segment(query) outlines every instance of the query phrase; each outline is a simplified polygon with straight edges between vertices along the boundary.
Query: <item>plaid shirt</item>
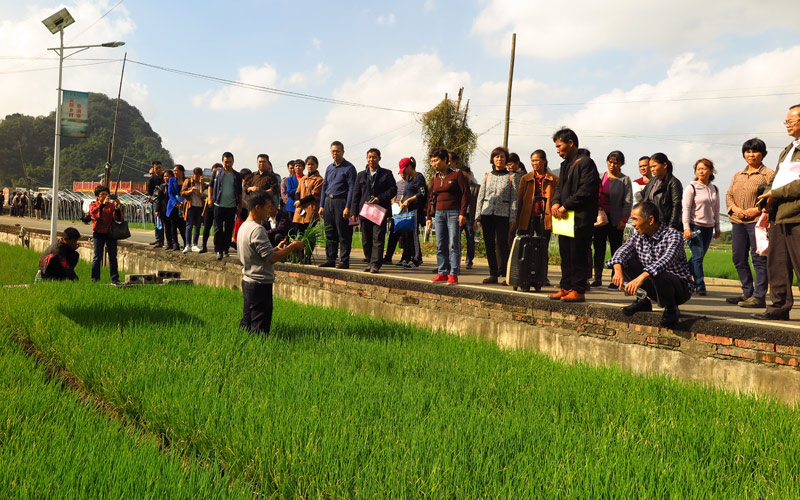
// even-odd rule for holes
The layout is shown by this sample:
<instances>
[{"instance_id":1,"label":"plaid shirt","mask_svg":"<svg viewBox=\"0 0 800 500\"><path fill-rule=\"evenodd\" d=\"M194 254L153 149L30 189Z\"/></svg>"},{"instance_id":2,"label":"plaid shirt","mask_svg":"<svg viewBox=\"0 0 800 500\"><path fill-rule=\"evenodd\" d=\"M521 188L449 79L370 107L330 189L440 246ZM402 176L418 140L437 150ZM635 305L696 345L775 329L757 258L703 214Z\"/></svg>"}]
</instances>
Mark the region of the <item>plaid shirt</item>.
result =
<instances>
[{"instance_id":1,"label":"plaid shirt","mask_svg":"<svg viewBox=\"0 0 800 500\"><path fill-rule=\"evenodd\" d=\"M638 233L631 235L627 240L615 253L611 259L606 262L607 268L612 268L616 264L624 265L631 257L636 256L642 264L645 271L652 276L656 276L663 272L668 272L678 277L681 281L685 282L690 291L694 290L684 248L684 241L682 233L661 223L659 228L651 237Z\"/></svg>"}]
</instances>

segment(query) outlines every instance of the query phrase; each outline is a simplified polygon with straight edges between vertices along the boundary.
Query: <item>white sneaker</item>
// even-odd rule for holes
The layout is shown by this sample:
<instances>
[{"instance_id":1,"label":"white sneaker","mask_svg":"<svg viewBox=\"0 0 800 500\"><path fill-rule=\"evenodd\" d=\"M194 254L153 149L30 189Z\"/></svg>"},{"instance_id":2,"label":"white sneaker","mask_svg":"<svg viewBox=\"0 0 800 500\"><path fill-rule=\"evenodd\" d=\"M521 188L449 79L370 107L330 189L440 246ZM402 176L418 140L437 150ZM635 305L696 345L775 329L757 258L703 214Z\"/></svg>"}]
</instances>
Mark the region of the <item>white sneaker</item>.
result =
<instances>
[{"instance_id":1,"label":"white sneaker","mask_svg":"<svg viewBox=\"0 0 800 500\"><path fill-rule=\"evenodd\" d=\"M200 252L201 250L201 248L196 245L194 245L191 247L191 251L196 252Z\"/></svg>"},{"instance_id":2,"label":"white sneaker","mask_svg":"<svg viewBox=\"0 0 800 500\"><path fill-rule=\"evenodd\" d=\"M187 253L191 250L189 246L187 246L189 245L185 246L182 252L185 254Z\"/></svg>"}]
</instances>

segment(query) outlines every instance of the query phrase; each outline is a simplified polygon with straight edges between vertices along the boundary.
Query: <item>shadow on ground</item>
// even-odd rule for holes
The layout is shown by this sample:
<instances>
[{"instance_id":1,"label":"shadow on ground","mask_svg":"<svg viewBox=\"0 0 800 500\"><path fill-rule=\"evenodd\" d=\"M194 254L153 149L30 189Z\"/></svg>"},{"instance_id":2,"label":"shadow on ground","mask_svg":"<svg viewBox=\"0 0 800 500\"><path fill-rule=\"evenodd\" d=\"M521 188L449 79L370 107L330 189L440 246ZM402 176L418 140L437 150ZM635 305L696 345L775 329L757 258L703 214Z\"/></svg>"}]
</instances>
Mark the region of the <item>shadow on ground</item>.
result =
<instances>
[{"instance_id":1,"label":"shadow on ground","mask_svg":"<svg viewBox=\"0 0 800 500\"><path fill-rule=\"evenodd\" d=\"M171 326L177 323L192 324L200 326L204 325L204 321L200 318L189 314L181 310L158 306L128 306L112 304L106 307L88 306L81 305L60 307L58 311L80 325L89 328L114 328L133 324L159 326Z\"/></svg>"}]
</instances>

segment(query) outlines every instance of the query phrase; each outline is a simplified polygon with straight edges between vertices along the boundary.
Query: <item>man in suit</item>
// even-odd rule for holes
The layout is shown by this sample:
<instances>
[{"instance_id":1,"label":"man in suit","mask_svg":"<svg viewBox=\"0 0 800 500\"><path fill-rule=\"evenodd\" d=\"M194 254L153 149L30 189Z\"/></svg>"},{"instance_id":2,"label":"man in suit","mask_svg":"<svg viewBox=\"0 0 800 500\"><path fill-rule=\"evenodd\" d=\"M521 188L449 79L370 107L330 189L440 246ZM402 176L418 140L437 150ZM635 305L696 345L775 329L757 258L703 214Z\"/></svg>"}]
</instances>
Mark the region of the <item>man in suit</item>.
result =
<instances>
[{"instance_id":1,"label":"man in suit","mask_svg":"<svg viewBox=\"0 0 800 500\"><path fill-rule=\"evenodd\" d=\"M367 153L367 168L357 174L350 210L351 217L358 216L365 204L375 204L387 210L379 225L363 216L360 223L363 249L369 260L365 272L378 273L382 263L384 244L387 227L387 215L391 214L391 201L397 193L397 184L391 171L380 166L380 151L376 148L370 148Z\"/></svg>"}]
</instances>

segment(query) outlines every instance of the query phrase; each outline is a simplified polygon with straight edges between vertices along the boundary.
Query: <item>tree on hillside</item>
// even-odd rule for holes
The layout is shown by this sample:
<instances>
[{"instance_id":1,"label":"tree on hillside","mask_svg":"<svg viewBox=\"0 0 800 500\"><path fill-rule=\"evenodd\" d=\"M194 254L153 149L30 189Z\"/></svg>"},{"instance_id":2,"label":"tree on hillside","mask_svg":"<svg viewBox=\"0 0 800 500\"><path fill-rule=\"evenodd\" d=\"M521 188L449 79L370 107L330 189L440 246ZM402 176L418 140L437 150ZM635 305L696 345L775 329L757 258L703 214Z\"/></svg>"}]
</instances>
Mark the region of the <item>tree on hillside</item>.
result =
<instances>
[{"instance_id":1,"label":"tree on hillside","mask_svg":"<svg viewBox=\"0 0 800 500\"><path fill-rule=\"evenodd\" d=\"M472 155L477 145L477 136L470 128L467 122L467 114L468 102L463 111L460 109L461 91L457 101L445 97L438 105L421 117L422 133L427 152L437 147L443 147L450 151L455 151L461 159L461 165L469 166ZM426 154L425 163L425 176L430 179L431 173L430 159Z\"/></svg>"},{"instance_id":2,"label":"tree on hillside","mask_svg":"<svg viewBox=\"0 0 800 500\"><path fill-rule=\"evenodd\" d=\"M33 117L20 114L13 114L0 121L0 185L18 185L32 187L49 186L52 181L54 129L55 112L45 116ZM89 93L89 120L86 138L62 137L61 152L60 187L71 187L73 181L95 181L103 172L112 131L116 101L102 94ZM124 150L127 156L120 180L142 182L152 160L159 159L167 169L173 166L172 156L162 145L162 141L136 107L122 100L120 104L115 146L113 179L116 179ZM20 155L20 146L24 160L24 169Z\"/></svg>"}]
</instances>

